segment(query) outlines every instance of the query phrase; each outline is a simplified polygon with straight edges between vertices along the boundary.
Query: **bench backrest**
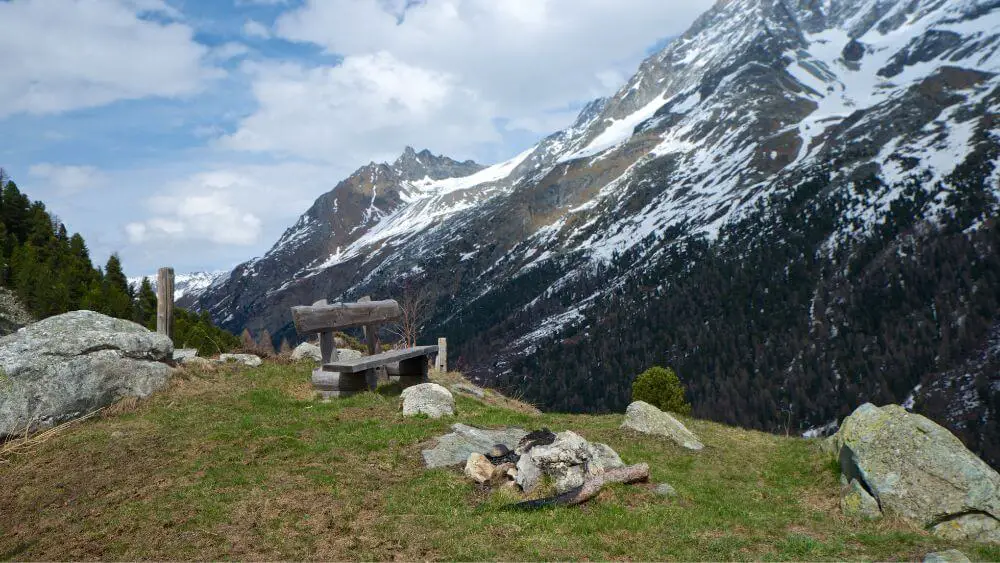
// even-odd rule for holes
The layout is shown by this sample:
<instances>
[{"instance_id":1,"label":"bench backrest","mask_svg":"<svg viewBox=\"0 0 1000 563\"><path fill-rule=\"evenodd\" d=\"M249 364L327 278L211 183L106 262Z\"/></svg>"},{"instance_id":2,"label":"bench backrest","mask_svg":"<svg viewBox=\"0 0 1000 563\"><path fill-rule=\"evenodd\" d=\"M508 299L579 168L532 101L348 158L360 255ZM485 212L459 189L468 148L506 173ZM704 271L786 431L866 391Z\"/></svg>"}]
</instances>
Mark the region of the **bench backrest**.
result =
<instances>
[{"instance_id":1,"label":"bench backrest","mask_svg":"<svg viewBox=\"0 0 1000 563\"><path fill-rule=\"evenodd\" d=\"M401 308L395 300L384 300L352 303L337 303L329 304L322 302L309 306L296 306L291 308L292 316L297 332L301 335L326 332L361 326L374 325L397 320L402 316Z\"/></svg>"},{"instance_id":2,"label":"bench backrest","mask_svg":"<svg viewBox=\"0 0 1000 563\"><path fill-rule=\"evenodd\" d=\"M333 335L334 330L363 326L370 354L376 354L380 348L377 333L378 324L395 321L402 317L402 310L395 300L372 301L368 298L363 298L355 303L337 303L329 304L324 300L319 301L310 306L293 306L291 310L294 324L299 335L319 334L321 353L321 365L337 360L337 355Z\"/></svg>"}]
</instances>

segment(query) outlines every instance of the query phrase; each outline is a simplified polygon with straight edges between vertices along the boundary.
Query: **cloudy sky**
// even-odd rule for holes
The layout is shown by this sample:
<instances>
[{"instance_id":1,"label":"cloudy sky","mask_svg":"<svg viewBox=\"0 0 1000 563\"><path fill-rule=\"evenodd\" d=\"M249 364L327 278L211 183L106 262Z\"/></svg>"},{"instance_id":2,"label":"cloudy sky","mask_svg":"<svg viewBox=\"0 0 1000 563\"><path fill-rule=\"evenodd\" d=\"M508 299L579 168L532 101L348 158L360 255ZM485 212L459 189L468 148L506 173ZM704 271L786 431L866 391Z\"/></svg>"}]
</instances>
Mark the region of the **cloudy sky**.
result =
<instances>
[{"instance_id":1,"label":"cloudy sky","mask_svg":"<svg viewBox=\"0 0 1000 563\"><path fill-rule=\"evenodd\" d=\"M508 158L569 123L588 100L614 92L665 39L683 32L712 0L0 0L0 163L31 198L43 200L70 230L83 233L97 262L118 250L129 275L146 274L165 264L183 271L226 269L265 251L312 201L365 162L394 160L406 145L488 164Z\"/></svg>"}]
</instances>

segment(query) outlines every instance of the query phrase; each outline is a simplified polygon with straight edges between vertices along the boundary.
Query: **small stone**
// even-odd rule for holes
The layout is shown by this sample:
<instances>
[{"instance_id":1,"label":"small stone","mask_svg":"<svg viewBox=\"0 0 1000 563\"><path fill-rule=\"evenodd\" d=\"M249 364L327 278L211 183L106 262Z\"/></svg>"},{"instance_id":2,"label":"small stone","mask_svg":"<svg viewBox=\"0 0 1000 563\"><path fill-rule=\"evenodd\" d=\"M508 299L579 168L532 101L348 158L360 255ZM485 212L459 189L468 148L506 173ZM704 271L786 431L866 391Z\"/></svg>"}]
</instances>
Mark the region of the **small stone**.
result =
<instances>
[{"instance_id":1,"label":"small stone","mask_svg":"<svg viewBox=\"0 0 1000 563\"><path fill-rule=\"evenodd\" d=\"M210 363L210 361L204 358L196 356L188 357L180 359L180 364L184 366L197 367L204 366Z\"/></svg>"},{"instance_id":2,"label":"small stone","mask_svg":"<svg viewBox=\"0 0 1000 563\"><path fill-rule=\"evenodd\" d=\"M470 454L467 460L464 471L466 475L478 483L482 484L490 480L493 475L494 467L484 455L479 453L474 453Z\"/></svg>"},{"instance_id":3,"label":"small stone","mask_svg":"<svg viewBox=\"0 0 1000 563\"><path fill-rule=\"evenodd\" d=\"M659 495L666 497L673 497L677 495L677 491L668 483L661 483L654 488L655 492Z\"/></svg>"},{"instance_id":4,"label":"small stone","mask_svg":"<svg viewBox=\"0 0 1000 563\"><path fill-rule=\"evenodd\" d=\"M443 416L450 416L456 414L454 409L455 403L454 398L450 392L442 386L434 383L423 383L405 388L401 394L403 401L402 409L404 416L413 416L419 414L425 414L432 418L439 418Z\"/></svg>"},{"instance_id":5,"label":"small stone","mask_svg":"<svg viewBox=\"0 0 1000 563\"><path fill-rule=\"evenodd\" d=\"M491 449L487 456L492 457L501 457L507 455L511 451L508 447L503 444L495 444Z\"/></svg>"},{"instance_id":6,"label":"small stone","mask_svg":"<svg viewBox=\"0 0 1000 563\"><path fill-rule=\"evenodd\" d=\"M923 559L923 563L971 563L970 559L961 551L954 549L950 549L939 552L932 552L925 555Z\"/></svg>"},{"instance_id":7,"label":"small stone","mask_svg":"<svg viewBox=\"0 0 1000 563\"><path fill-rule=\"evenodd\" d=\"M119 439L123 437L124 437L124 433L122 431L116 430L111 433L111 437L115 439Z\"/></svg>"},{"instance_id":8,"label":"small stone","mask_svg":"<svg viewBox=\"0 0 1000 563\"><path fill-rule=\"evenodd\" d=\"M518 474L516 467L510 469L508 469L506 473L508 477L512 479L516 479Z\"/></svg>"}]
</instances>

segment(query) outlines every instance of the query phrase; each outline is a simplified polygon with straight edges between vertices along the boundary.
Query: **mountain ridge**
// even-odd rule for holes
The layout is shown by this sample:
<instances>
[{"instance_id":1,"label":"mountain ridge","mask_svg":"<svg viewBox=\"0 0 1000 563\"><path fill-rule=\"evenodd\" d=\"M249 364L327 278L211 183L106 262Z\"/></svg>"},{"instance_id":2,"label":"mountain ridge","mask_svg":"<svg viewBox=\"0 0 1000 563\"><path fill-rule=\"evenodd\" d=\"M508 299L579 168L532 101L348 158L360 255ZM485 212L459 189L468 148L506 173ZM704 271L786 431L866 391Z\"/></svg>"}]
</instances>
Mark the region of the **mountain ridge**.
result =
<instances>
[{"instance_id":1,"label":"mountain ridge","mask_svg":"<svg viewBox=\"0 0 1000 563\"><path fill-rule=\"evenodd\" d=\"M908 247L914 257L947 241L959 250L989 244L999 179L996 126L1000 105L1000 19L997 1L736 0L719 2L681 36L645 60L619 92L586 105L574 123L509 161L458 178L415 180L386 164L364 167L324 196L262 257L242 265L196 303L230 328L268 329L275 337L294 336L287 308L321 298L351 300L364 294L401 296L410 285L429 286L435 307L426 332L447 335L457 357L479 381L521 392L553 409L599 411L622 406L630 378L651 362L673 363L690 383L696 414L773 431L790 424L800 431L824 425L875 395L885 402L902 402L926 374L947 369L951 358L985 337L991 314L943 345L946 331L933 301L948 301L944 276L928 276L933 299L907 304L916 294L882 304L891 323L859 323L849 315L865 315L851 303L865 292L878 293L858 272L874 278L873 264ZM889 326L949 351L921 368L897 357ZM887 358L882 368L854 357L864 346ZM994 300L993 262L976 278ZM628 318L663 340L628 333ZM904 318L938 327L928 336L904 323ZM730 365L715 365L705 350L718 347ZM971 302L988 298L965 287L952 290ZM904 276L890 283L904 283L914 265L890 260ZM741 289L718 277L724 271L750 285ZM702 300L695 278L723 304ZM955 302L953 323L971 306ZM660 319L658 307L684 316ZM849 366L860 371L848 381L841 372ZM333 220L316 220L331 209Z\"/></svg>"}]
</instances>

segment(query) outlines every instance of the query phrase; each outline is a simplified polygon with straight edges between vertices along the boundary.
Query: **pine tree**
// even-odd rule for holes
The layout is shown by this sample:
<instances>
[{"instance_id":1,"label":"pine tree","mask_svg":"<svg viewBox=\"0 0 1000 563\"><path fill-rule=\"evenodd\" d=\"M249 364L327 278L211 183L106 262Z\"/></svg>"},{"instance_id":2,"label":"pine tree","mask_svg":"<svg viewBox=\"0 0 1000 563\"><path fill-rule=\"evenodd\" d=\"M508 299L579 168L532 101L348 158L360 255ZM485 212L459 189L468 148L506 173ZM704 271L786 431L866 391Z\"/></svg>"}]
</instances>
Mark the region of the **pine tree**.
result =
<instances>
[{"instance_id":1,"label":"pine tree","mask_svg":"<svg viewBox=\"0 0 1000 563\"><path fill-rule=\"evenodd\" d=\"M148 277L143 277L141 284L137 293L135 304L135 315L133 320L151 330L155 330L156 324L157 307L158 305L157 296L153 289Z\"/></svg>"},{"instance_id":2,"label":"pine tree","mask_svg":"<svg viewBox=\"0 0 1000 563\"><path fill-rule=\"evenodd\" d=\"M114 253L109 258L106 265L102 286L102 302L103 308L99 312L115 317L129 319L133 318L133 308L131 291L128 285L127 279L123 273L118 255Z\"/></svg>"}]
</instances>

